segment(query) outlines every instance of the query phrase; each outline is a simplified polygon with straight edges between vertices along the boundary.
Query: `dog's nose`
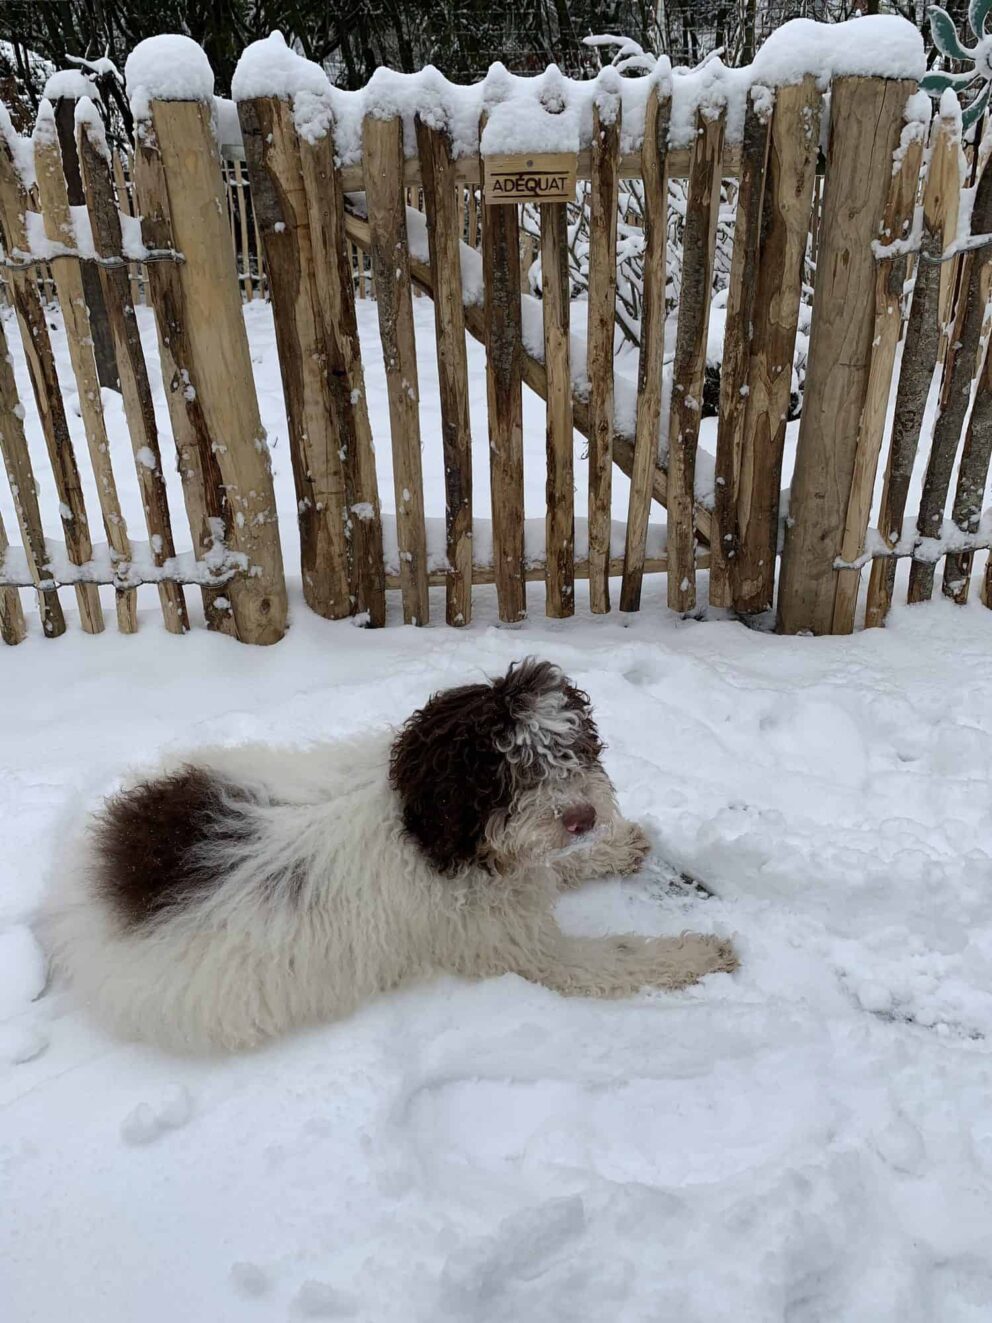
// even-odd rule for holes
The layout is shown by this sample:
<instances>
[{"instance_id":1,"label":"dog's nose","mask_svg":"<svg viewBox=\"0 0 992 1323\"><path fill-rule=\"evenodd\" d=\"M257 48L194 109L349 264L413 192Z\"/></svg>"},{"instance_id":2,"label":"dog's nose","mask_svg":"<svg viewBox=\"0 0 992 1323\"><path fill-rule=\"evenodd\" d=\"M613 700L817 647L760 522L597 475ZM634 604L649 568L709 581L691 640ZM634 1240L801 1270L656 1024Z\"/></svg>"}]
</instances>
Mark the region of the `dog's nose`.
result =
<instances>
[{"instance_id":1,"label":"dog's nose","mask_svg":"<svg viewBox=\"0 0 992 1323\"><path fill-rule=\"evenodd\" d=\"M588 803L567 809L562 816L562 823L568 833L578 836L590 832L596 825L596 809Z\"/></svg>"}]
</instances>

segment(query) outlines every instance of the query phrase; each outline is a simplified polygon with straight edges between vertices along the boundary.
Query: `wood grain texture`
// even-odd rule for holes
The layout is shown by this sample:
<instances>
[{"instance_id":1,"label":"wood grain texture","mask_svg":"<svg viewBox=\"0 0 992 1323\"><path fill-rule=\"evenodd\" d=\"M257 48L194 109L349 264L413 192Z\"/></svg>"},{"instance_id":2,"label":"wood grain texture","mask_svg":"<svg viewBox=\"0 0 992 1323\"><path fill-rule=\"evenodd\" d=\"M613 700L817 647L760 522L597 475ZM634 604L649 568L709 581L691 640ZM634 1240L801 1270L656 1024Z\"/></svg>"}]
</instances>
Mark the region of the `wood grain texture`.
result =
<instances>
[{"instance_id":1,"label":"wood grain texture","mask_svg":"<svg viewBox=\"0 0 992 1323\"><path fill-rule=\"evenodd\" d=\"M951 517L956 528L966 536L974 536L978 531L981 519L992 451L992 356L986 352L985 361L977 384L960 459ZM975 552L967 551L948 553L945 559L942 587L943 595L962 605L968 601Z\"/></svg>"},{"instance_id":2,"label":"wood grain texture","mask_svg":"<svg viewBox=\"0 0 992 1323\"><path fill-rule=\"evenodd\" d=\"M591 236L587 300L587 374L590 382L589 405L590 428L589 444L588 523L590 578L589 583L590 610L597 615L610 610L609 576L610 538L612 523L612 484L614 412L614 337L615 331L621 104L617 97L609 120L604 119L598 103L594 103L589 223Z\"/></svg>"},{"instance_id":3,"label":"wood grain texture","mask_svg":"<svg viewBox=\"0 0 992 1323\"><path fill-rule=\"evenodd\" d=\"M483 321L485 337L494 577L496 582L499 618L503 623L516 623L526 617L526 583L524 569L524 479L522 423L522 385L521 296L518 213L516 207L482 205L482 247L485 300Z\"/></svg>"},{"instance_id":4,"label":"wood grain texture","mask_svg":"<svg viewBox=\"0 0 992 1323\"><path fill-rule=\"evenodd\" d=\"M103 409L100 381L94 349L94 339L84 287L82 264L75 256L53 257L51 267L64 323L69 357L77 389L77 397L107 541L113 557L125 572L132 556L127 527L120 506ZM35 132L34 154L38 191L47 239L73 251L77 246L59 145L55 134ZM117 590L115 598L118 627L123 634L137 632L137 590ZM105 299L102 310L106 316Z\"/></svg>"},{"instance_id":5,"label":"wood grain texture","mask_svg":"<svg viewBox=\"0 0 992 1323\"><path fill-rule=\"evenodd\" d=\"M153 561L159 568L175 555L175 550L153 398L126 267L100 267L104 299L117 365L117 369ZM120 258L123 254L120 217L115 198L110 165L103 154L104 143L93 143L85 122L80 125L78 149L95 252L102 258ZM189 623L183 589L177 582L161 582L157 589L166 630L178 634L188 631Z\"/></svg>"},{"instance_id":6,"label":"wood grain texture","mask_svg":"<svg viewBox=\"0 0 992 1323\"><path fill-rule=\"evenodd\" d=\"M229 515L228 536L231 548L247 556L252 573L231 581L229 594L239 640L259 644L274 644L284 635L287 617L287 599L269 454L259 413L234 259L226 219L223 181L209 103L189 101L151 101L150 112L165 174L174 239L185 260L178 267L184 298L193 374L190 383L199 397L222 478Z\"/></svg>"},{"instance_id":7,"label":"wood grain texture","mask_svg":"<svg viewBox=\"0 0 992 1323\"><path fill-rule=\"evenodd\" d=\"M903 253L876 262L875 290L876 306L869 373L854 462L854 468L839 552L841 560L852 561L862 554L869 521L888 405L892 391L892 377L902 326L902 298L907 276L908 257ZM889 193L879 235L882 245L904 240L911 231L923 153L923 142L919 139L906 144L898 167L891 177ZM831 633L838 634L853 633L861 571L852 569L838 571Z\"/></svg>"},{"instance_id":8,"label":"wood grain texture","mask_svg":"<svg viewBox=\"0 0 992 1323\"><path fill-rule=\"evenodd\" d=\"M736 543L732 569L732 604L742 615L767 611L773 606L779 531L779 508L786 425L790 404L792 370L802 295L804 260L816 171L822 98L812 77L798 84L777 89L767 164L751 325L747 386L737 474Z\"/></svg>"},{"instance_id":9,"label":"wood grain texture","mask_svg":"<svg viewBox=\"0 0 992 1323\"><path fill-rule=\"evenodd\" d=\"M696 131L689 174L683 242L683 265L672 383L672 396L668 435L668 606L681 613L692 611L696 604L694 496L695 465L701 410L715 253L716 225L719 207L724 126L724 113L712 119L697 111Z\"/></svg>"},{"instance_id":10,"label":"wood grain texture","mask_svg":"<svg viewBox=\"0 0 992 1323\"><path fill-rule=\"evenodd\" d=\"M819 259L816 277L805 393L778 594L778 627L782 633L828 633L832 627L836 580L834 564L840 548L855 465L860 425L868 384L875 319L875 258L871 247L883 219L906 100L916 85L907 80L843 77L832 81L830 130Z\"/></svg>"},{"instance_id":11,"label":"wood grain texture","mask_svg":"<svg viewBox=\"0 0 992 1323\"><path fill-rule=\"evenodd\" d=\"M763 207L770 136L771 114L763 105L758 108L749 98L745 115L731 265L727 296L716 449L714 523L709 582L709 604L728 608L732 603L731 567L738 555L740 542L737 505L745 422L749 393L748 378L751 358L755 308L760 268Z\"/></svg>"},{"instance_id":12,"label":"wood grain texture","mask_svg":"<svg viewBox=\"0 0 992 1323\"><path fill-rule=\"evenodd\" d=\"M184 285L176 262L156 262L145 267L149 303L153 306L158 336L160 362L186 510L196 559L203 560L218 541L227 542L229 514L213 438L195 384L197 374ZM142 239L147 247L164 250L176 249L165 174L160 149L151 124L145 121L136 140L134 163L135 203L141 215ZM202 587L201 592L207 628L233 637L237 634L226 588Z\"/></svg>"},{"instance_id":13,"label":"wood grain texture","mask_svg":"<svg viewBox=\"0 0 992 1323\"><path fill-rule=\"evenodd\" d=\"M23 641L26 636L26 626L18 588L10 586L0 586L0 641L9 646L15 646ZM0 567L4 565L9 545L5 526L0 516Z\"/></svg>"},{"instance_id":14,"label":"wood grain texture","mask_svg":"<svg viewBox=\"0 0 992 1323\"><path fill-rule=\"evenodd\" d=\"M306 197L320 311L323 317L327 384L330 394L330 417L335 441L341 455L346 489L349 581L354 614L362 616L371 628L385 624L385 596L381 509L355 306L350 242L345 234L343 198L330 127L324 136L300 140L301 164Z\"/></svg>"},{"instance_id":15,"label":"wood grain texture","mask_svg":"<svg viewBox=\"0 0 992 1323\"><path fill-rule=\"evenodd\" d=\"M325 318L321 310L310 221L302 170L301 151L290 101L271 96L237 103L255 210L265 250L280 372L285 402L298 517L304 598L310 608L327 619L348 617L352 609L348 564L348 509L339 437L336 432L327 366Z\"/></svg>"},{"instance_id":16,"label":"wood grain texture","mask_svg":"<svg viewBox=\"0 0 992 1323\"><path fill-rule=\"evenodd\" d=\"M910 305L892 419L885 476L878 521L879 532L888 547L894 547L900 538L928 395L930 391L940 341L939 294L944 266L919 260ZM960 119L936 119L931 136L930 157L924 186L922 209L921 253L931 258L939 257L945 248L944 219L948 212L947 189L952 186L947 162L954 159L953 190L960 190L956 162L960 147ZM897 564L894 558L878 558L872 563L866 599L865 628L883 626L892 602Z\"/></svg>"},{"instance_id":17,"label":"wood grain texture","mask_svg":"<svg viewBox=\"0 0 992 1323\"><path fill-rule=\"evenodd\" d=\"M92 560L92 543L76 459L66 416L46 319L33 270L10 270L10 291L58 497L67 556L72 563L80 566ZM7 140L0 134L0 220L8 253L29 253L24 217L31 203L13 161ZM100 633L105 625L97 586L90 584L78 584L75 590L81 625L86 633Z\"/></svg>"},{"instance_id":18,"label":"wood grain texture","mask_svg":"<svg viewBox=\"0 0 992 1323\"><path fill-rule=\"evenodd\" d=\"M629 612L639 610L650 509L658 463L658 440L660 423L666 313L666 280L668 196L668 137L671 109L670 96L660 100L657 85L650 92L645 113L645 136L641 154L644 173L644 253L642 309L635 436L632 448L624 563L620 601L621 610ZM613 436L613 455L616 460L620 439Z\"/></svg>"},{"instance_id":19,"label":"wood grain texture","mask_svg":"<svg viewBox=\"0 0 992 1323\"><path fill-rule=\"evenodd\" d=\"M401 565L404 622L423 625L429 622L429 606L419 410L419 391L403 181L402 120L366 116L362 124L369 240L388 395L393 464L397 535Z\"/></svg>"},{"instance_id":20,"label":"wood grain texture","mask_svg":"<svg viewBox=\"0 0 992 1323\"><path fill-rule=\"evenodd\" d=\"M569 331L570 300L567 241L567 203L547 203L540 207L543 314L547 405L546 440L547 468L546 497L546 614L554 619L574 615L574 456Z\"/></svg>"},{"instance_id":21,"label":"wood grain texture","mask_svg":"<svg viewBox=\"0 0 992 1323\"><path fill-rule=\"evenodd\" d=\"M51 639L65 633L66 625L58 593L54 588L42 588L43 581L48 579L47 563L48 559L33 468L23 425L24 411L19 399L3 319L0 317L0 445L20 531L22 545L37 597L43 635Z\"/></svg>"},{"instance_id":22,"label":"wood grain texture","mask_svg":"<svg viewBox=\"0 0 992 1323\"><path fill-rule=\"evenodd\" d=\"M468 374L460 263L462 223L459 201L461 194L455 183L448 131L429 124L417 116L416 130L422 175L430 259L434 277L434 305L445 479L447 555L452 572L446 583L446 623L461 627L472 622L472 455L468 392Z\"/></svg>"},{"instance_id":23,"label":"wood grain texture","mask_svg":"<svg viewBox=\"0 0 992 1323\"><path fill-rule=\"evenodd\" d=\"M989 275L992 270L992 249L986 248L963 254L960 288L953 332L947 346L938 412L933 429L931 447L924 478L917 521L917 533L921 539L940 536L954 464L961 444L975 379L982 377L987 345L982 338ZM992 230L992 171L985 169L981 175L975 192L971 226L971 234L985 234ZM935 562L914 557L910 569L908 600L912 603L929 600L932 594L935 571Z\"/></svg>"}]
</instances>

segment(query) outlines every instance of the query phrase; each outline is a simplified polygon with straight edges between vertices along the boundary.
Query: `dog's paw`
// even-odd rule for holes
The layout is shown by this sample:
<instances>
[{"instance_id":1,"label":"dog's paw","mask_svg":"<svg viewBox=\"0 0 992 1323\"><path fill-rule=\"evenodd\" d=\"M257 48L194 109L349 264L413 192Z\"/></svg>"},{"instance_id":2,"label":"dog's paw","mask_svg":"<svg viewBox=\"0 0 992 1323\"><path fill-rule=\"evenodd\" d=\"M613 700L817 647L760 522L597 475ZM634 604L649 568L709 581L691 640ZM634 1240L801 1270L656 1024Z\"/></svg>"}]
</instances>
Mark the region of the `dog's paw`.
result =
<instances>
[{"instance_id":1,"label":"dog's paw","mask_svg":"<svg viewBox=\"0 0 992 1323\"><path fill-rule=\"evenodd\" d=\"M618 838L617 843L618 865L616 871L622 875L638 872L651 850L652 845L644 830L637 823L628 823L624 832Z\"/></svg>"},{"instance_id":2,"label":"dog's paw","mask_svg":"<svg viewBox=\"0 0 992 1323\"><path fill-rule=\"evenodd\" d=\"M688 982L694 982L709 974L721 972L734 973L739 966L739 961L732 944L726 939L714 935L694 934L688 933L683 935L682 950Z\"/></svg>"}]
</instances>

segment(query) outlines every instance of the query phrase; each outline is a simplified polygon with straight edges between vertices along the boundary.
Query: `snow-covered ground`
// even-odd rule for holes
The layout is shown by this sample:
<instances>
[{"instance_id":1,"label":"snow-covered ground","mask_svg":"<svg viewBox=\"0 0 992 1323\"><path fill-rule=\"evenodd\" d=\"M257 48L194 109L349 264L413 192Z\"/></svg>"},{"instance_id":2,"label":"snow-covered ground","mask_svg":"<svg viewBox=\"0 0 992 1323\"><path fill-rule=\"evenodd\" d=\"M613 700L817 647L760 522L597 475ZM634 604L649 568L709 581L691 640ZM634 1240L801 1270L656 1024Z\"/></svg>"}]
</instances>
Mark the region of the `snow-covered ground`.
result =
<instances>
[{"instance_id":1,"label":"snow-covered ground","mask_svg":"<svg viewBox=\"0 0 992 1323\"><path fill-rule=\"evenodd\" d=\"M0 1317L13 1323L194 1323L348 1317L375 1323L602 1323L606 1320L694 1323L979 1323L992 1315L992 616L978 605L896 609L889 628L840 639L777 638L722 621L678 621L664 610L664 579L648 579L639 616L591 619L580 584L576 621L545 621L540 585L530 586L531 620L519 630L497 629L493 589L478 589L473 628L360 630L308 614L292 581L292 630L278 647L254 650L197 629L185 639L165 635L148 589L136 637L81 635L66 592L69 634L0 651ZM554 658L592 695L623 806L647 825L663 858L707 881L713 897L672 893L651 866L637 878L591 885L562 903L562 921L579 931L717 931L735 936L742 969L678 996L647 993L621 1003L568 1000L512 977L472 985L447 978L382 998L346 1022L312 1029L250 1055L206 1062L174 1058L107 1038L60 988L51 988L29 927L68 800L169 747L252 738L304 742L401 720L434 689L496 672L527 652ZM247 309L264 419L272 438L288 565L295 572L292 486L269 310ZM419 301L426 484L440 514L439 430L430 378L431 304ZM360 308L384 503L392 500L372 304ZM527 402L528 510L543 509L543 407ZM141 528L121 416L110 413L131 530ZM472 346L472 398L477 450L485 451L481 357Z\"/></svg>"}]
</instances>

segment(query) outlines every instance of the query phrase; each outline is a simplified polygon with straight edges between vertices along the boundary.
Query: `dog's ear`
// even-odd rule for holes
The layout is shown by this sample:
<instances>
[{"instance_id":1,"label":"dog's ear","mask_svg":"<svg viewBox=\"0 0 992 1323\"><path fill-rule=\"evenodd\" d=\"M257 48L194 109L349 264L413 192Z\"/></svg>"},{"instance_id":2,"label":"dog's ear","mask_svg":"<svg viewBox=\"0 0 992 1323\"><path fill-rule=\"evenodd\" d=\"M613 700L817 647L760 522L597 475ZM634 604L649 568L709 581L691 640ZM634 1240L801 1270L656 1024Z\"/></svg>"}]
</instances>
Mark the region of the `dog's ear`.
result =
<instances>
[{"instance_id":1,"label":"dog's ear","mask_svg":"<svg viewBox=\"0 0 992 1323\"><path fill-rule=\"evenodd\" d=\"M438 872L452 875L478 858L487 825L493 813L509 807L514 790L512 772L500 747L509 727L505 706L496 702L492 685L484 684L443 691L408 719L391 748L390 779L401 800L405 827Z\"/></svg>"},{"instance_id":2,"label":"dog's ear","mask_svg":"<svg viewBox=\"0 0 992 1323\"><path fill-rule=\"evenodd\" d=\"M510 727L505 750L511 760L541 776L555 769L572 770L581 765L589 766L597 761L603 749L592 714L588 695L574 686L554 663L529 657L510 666L505 676L493 683L494 693L504 706Z\"/></svg>"}]
</instances>

